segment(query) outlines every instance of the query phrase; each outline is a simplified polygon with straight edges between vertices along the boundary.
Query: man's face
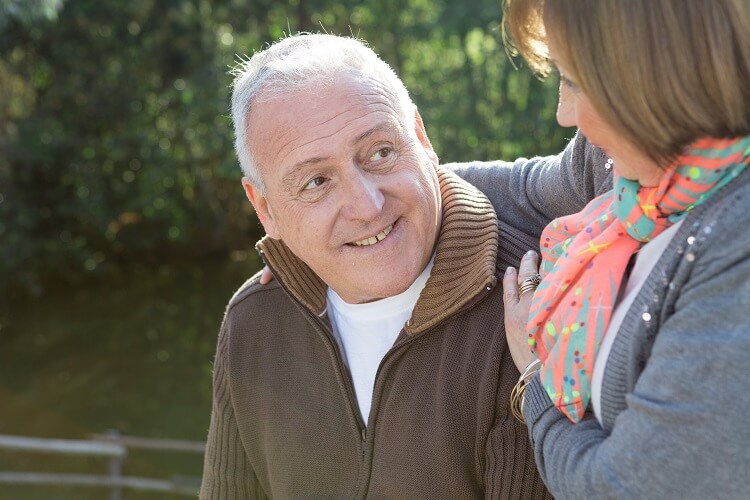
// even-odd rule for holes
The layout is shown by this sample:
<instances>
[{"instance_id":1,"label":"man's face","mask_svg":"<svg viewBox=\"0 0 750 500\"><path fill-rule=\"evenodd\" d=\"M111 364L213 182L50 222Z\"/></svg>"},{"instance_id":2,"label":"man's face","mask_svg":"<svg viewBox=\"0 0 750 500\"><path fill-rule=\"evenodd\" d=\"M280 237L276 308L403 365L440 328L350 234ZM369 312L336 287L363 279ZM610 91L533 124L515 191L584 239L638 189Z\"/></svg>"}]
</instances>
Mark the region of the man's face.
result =
<instances>
[{"instance_id":1,"label":"man's face","mask_svg":"<svg viewBox=\"0 0 750 500\"><path fill-rule=\"evenodd\" d=\"M421 273L431 257L439 230L441 213L440 190L435 168L437 161L418 114L411 131L407 129L395 104L395 96L378 82L365 78L341 77L339 81L321 90L296 92L284 97L256 104L250 116L249 142L266 185L265 197L244 178L243 184L269 236L281 240L325 282L347 302L361 303L399 294L408 288Z\"/></svg>"}]
</instances>

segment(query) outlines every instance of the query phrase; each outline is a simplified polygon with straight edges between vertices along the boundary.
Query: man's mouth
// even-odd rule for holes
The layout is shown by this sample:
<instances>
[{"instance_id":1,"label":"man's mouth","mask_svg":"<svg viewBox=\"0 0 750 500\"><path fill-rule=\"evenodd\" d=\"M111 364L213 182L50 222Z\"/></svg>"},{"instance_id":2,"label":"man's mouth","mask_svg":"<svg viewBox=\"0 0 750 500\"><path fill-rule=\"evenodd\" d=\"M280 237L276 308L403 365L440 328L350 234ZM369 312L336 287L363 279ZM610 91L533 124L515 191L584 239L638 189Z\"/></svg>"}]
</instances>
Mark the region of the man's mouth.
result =
<instances>
[{"instance_id":1,"label":"man's mouth","mask_svg":"<svg viewBox=\"0 0 750 500\"><path fill-rule=\"evenodd\" d=\"M391 224L381 232L374 236L360 240L349 243L349 245L358 246L368 246L373 245L381 241L386 238L393 228L393 224Z\"/></svg>"}]
</instances>

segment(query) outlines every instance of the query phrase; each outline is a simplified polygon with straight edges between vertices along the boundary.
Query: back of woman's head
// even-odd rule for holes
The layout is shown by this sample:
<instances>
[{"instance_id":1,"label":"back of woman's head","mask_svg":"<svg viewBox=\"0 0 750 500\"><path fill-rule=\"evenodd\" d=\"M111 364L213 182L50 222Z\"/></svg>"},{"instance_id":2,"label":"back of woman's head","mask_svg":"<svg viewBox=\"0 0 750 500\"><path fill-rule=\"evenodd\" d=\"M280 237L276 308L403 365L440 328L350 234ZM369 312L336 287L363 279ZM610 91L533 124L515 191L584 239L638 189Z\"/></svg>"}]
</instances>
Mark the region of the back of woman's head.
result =
<instances>
[{"instance_id":1,"label":"back of woman's head","mask_svg":"<svg viewBox=\"0 0 750 500\"><path fill-rule=\"evenodd\" d=\"M559 58L564 59L572 77L602 116L627 139L655 160L662 162L678 155L686 145L700 137L732 137L750 134L750 0L505 0L504 28L507 42L525 58L537 73L546 74L549 70L547 42L552 40Z\"/></svg>"}]
</instances>

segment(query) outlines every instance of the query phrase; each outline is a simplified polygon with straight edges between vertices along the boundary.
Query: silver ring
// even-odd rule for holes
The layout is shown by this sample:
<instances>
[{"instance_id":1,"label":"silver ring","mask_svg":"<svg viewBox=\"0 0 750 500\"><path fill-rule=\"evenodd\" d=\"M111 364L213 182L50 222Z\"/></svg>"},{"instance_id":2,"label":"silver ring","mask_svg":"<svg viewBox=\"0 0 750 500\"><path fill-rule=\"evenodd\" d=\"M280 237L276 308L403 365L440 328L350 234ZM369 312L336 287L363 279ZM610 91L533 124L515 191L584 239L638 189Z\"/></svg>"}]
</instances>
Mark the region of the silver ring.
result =
<instances>
[{"instance_id":1,"label":"silver ring","mask_svg":"<svg viewBox=\"0 0 750 500\"><path fill-rule=\"evenodd\" d=\"M518 286L518 296L520 297L525 293L531 291L535 291L541 282L542 278L541 274L536 274L523 280Z\"/></svg>"}]
</instances>

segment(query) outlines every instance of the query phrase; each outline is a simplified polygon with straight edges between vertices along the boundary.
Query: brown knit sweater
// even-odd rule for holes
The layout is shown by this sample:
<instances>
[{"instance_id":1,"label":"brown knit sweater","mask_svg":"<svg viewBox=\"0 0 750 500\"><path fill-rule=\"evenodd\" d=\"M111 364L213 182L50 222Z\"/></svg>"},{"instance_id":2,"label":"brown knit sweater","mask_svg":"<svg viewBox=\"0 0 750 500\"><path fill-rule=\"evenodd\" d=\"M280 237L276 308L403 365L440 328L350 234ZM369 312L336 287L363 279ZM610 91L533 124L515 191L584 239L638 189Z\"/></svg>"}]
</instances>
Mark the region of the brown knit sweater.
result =
<instances>
[{"instance_id":1,"label":"brown knit sweater","mask_svg":"<svg viewBox=\"0 0 750 500\"><path fill-rule=\"evenodd\" d=\"M205 499L276 498L397 499L550 498L536 470L525 427L516 422L509 411L509 394L519 375L507 349L503 326L502 290L497 276L508 264L516 265L526 249L536 247L536 241L499 224L490 203L481 193L448 171L439 170L443 208L442 225L432 272L407 324L380 364L374 387L372 409L366 427L360 417L352 382L326 316L326 285L280 241L265 238L257 246L277 280L263 287L251 278L230 301L220 332L214 374L214 400L200 498Z\"/></svg>"}]
</instances>

